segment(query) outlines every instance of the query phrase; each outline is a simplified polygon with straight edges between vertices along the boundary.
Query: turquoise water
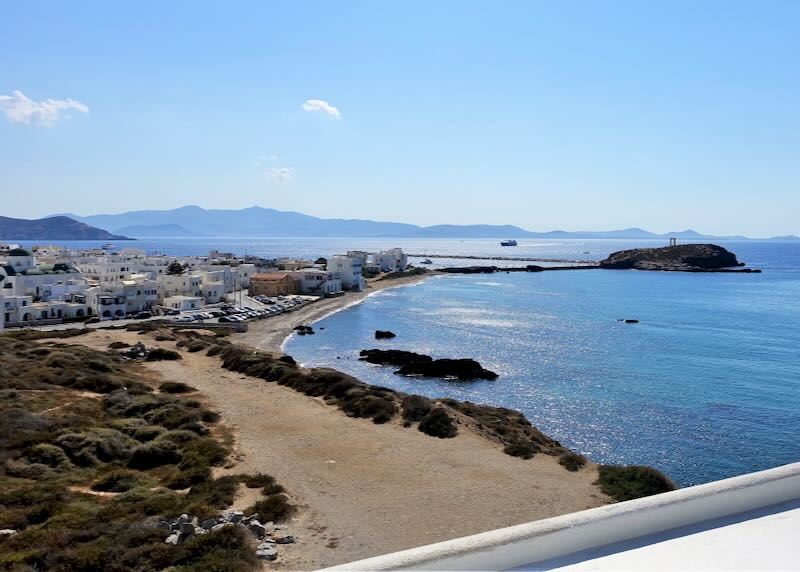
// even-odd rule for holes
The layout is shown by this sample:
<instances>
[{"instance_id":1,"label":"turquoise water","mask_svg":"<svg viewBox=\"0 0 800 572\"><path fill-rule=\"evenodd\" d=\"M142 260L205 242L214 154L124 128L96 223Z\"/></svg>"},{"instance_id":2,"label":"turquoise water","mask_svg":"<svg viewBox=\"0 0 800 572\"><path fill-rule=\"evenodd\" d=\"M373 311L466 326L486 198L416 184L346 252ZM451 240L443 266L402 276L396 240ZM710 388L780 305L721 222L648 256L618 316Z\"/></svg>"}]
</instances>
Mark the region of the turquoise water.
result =
<instances>
[{"instance_id":1,"label":"turquoise water","mask_svg":"<svg viewBox=\"0 0 800 572\"><path fill-rule=\"evenodd\" d=\"M800 242L720 242L764 274L688 274L598 270L433 278L417 286L387 290L324 320L317 335L290 339L286 350L307 365L332 366L372 383L431 396L446 396L521 409L537 427L600 462L651 464L665 471L683 485L705 482L800 460ZM617 249L663 245L655 240L521 240L515 249L499 247L499 240L476 239L196 238L192 239L151 239L117 244L175 255L201 255L213 248L267 257L300 256L315 258L353 249L371 250L399 246L410 252L487 256L492 255L600 259ZM357 360L358 350L373 347L390 347L428 353L438 357L474 357L502 375L497 381L469 383L406 379ZM399 335L393 341L375 342L374 329L391 329ZM74 247L100 246L101 242L61 243ZM620 318L636 318L642 322L631 326L616 321ZM435 259L444 265L455 261Z\"/></svg>"},{"instance_id":2,"label":"turquoise water","mask_svg":"<svg viewBox=\"0 0 800 572\"><path fill-rule=\"evenodd\" d=\"M371 296L363 303L325 318L316 336L292 337L285 350L307 365L336 367L368 382L433 397L445 396L521 409L535 425L567 445L603 463L644 463L660 468L682 485L701 483L800 460L800 245L791 243L742 243L727 245L743 259L765 270L763 274L693 274L603 270L434 277L417 286L391 289ZM387 369L357 361L358 350L373 347L397 348L430 354L436 357L473 357L501 375L497 381L459 382L402 378ZM390 329L398 335L394 340L375 342L374 329ZM637 318L641 323L630 325L616 321L621 318ZM584 247L569 244L564 252Z\"/></svg>"}]
</instances>

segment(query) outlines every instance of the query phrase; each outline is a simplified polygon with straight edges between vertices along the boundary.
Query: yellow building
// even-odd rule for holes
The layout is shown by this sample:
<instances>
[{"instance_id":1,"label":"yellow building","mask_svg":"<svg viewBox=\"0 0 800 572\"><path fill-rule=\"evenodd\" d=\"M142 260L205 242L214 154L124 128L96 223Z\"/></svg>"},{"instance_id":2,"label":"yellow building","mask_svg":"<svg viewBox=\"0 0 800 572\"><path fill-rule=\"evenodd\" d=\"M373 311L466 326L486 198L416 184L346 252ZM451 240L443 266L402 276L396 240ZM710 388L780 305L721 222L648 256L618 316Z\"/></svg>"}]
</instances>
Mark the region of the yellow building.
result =
<instances>
[{"instance_id":1,"label":"yellow building","mask_svg":"<svg viewBox=\"0 0 800 572\"><path fill-rule=\"evenodd\" d=\"M296 278L287 273L262 273L253 275L250 280L249 293L251 296L256 295L273 296L299 293L300 289L300 281Z\"/></svg>"}]
</instances>

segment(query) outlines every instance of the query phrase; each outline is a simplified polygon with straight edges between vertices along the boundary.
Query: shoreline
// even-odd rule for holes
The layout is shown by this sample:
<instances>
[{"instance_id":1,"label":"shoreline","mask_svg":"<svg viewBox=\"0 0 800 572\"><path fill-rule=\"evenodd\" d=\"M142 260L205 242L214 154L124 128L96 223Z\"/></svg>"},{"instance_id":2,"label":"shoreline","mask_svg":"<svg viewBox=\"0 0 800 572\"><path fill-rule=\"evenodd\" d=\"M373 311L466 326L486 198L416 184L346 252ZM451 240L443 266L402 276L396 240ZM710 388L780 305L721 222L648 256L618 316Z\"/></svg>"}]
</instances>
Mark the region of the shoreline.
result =
<instances>
[{"instance_id":1,"label":"shoreline","mask_svg":"<svg viewBox=\"0 0 800 572\"><path fill-rule=\"evenodd\" d=\"M405 277L374 280L367 283L367 287L362 292L347 292L342 296L334 298L324 298L297 310L255 322L251 322L247 332L235 335L238 342L275 354L283 353L285 345L294 333L294 327L298 325L307 325L316 323L335 313L349 308L361 303L369 297L387 289L416 285L431 277L440 275L434 271L425 274Z\"/></svg>"},{"instance_id":2,"label":"shoreline","mask_svg":"<svg viewBox=\"0 0 800 572\"><path fill-rule=\"evenodd\" d=\"M105 352L111 342L118 341L180 351L181 360L145 362L138 365L156 380L186 383L196 390L199 397L222 416L221 426L231 433L233 452L229 467L214 469L214 476L266 473L280 482L297 512L287 524L298 542L282 548L277 563L262 565L262 569L312 570L444 540L596 507L615 502L598 486L599 467L590 461L577 471L566 470L557 457L543 452L529 459L508 455L501 445L464 416L455 437L443 440L404 425L400 415L380 425L365 418L349 416L323 399L266 379L224 368L218 358L177 345L175 338L158 341L158 329L141 335L140 330L94 330L72 342ZM388 287L411 285L423 277L413 277L368 291L358 300ZM253 500L246 491L238 491L232 509L241 509Z\"/></svg>"}]
</instances>

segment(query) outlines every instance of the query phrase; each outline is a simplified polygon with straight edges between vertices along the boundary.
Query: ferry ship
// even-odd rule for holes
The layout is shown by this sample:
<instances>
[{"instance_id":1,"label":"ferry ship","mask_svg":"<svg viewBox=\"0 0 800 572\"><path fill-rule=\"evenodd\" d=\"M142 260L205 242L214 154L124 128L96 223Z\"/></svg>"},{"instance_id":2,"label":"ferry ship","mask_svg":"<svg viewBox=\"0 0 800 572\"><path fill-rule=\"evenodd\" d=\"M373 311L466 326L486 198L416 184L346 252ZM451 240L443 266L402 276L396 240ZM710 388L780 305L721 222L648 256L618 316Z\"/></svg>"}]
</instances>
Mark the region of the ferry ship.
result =
<instances>
[{"instance_id":1,"label":"ferry ship","mask_svg":"<svg viewBox=\"0 0 800 572\"><path fill-rule=\"evenodd\" d=\"M505 240L500 242L501 246L517 246L517 241L513 239L509 240Z\"/></svg>"}]
</instances>

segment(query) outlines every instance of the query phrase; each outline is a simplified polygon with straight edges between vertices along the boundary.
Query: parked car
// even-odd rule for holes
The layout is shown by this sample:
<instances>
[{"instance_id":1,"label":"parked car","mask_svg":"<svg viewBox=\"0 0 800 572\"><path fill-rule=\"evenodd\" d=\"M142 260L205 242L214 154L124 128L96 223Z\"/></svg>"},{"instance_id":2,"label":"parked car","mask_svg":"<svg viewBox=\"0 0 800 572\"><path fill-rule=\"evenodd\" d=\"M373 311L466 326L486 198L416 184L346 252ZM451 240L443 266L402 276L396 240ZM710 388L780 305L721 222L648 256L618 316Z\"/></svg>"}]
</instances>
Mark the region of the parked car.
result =
<instances>
[{"instance_id":1,"label":"parked car","mask_svg":"<svg viewBox=\"0 0 800 572\"><path fill-rule=\"evenodd\" d=\"M133 315L134 319L145 319L150 318L152 317L152 313L148 311L143 311Z\"/></svg>"},{"instance_id":2,"label":"parked car","mask_svg":"<svg viewBox=\"0 0 800 572\"><path fill-rule=\"evenodd\" d=\"M173 316L180 315L180 311L176 309L169 309L164 312L165 315L169 316Z\"/></svg>"},{"instance_id":3,"label":"parked car","mask_svg":"<svg viewBox=\"0 0 800 572\"><path fill-rule=\"evenodd\" d=\"M98 317L94 316L89 318L85 321L85 324L94 324L102 322L100 321L102 320Z\"/></svg>"}]
</instances>

